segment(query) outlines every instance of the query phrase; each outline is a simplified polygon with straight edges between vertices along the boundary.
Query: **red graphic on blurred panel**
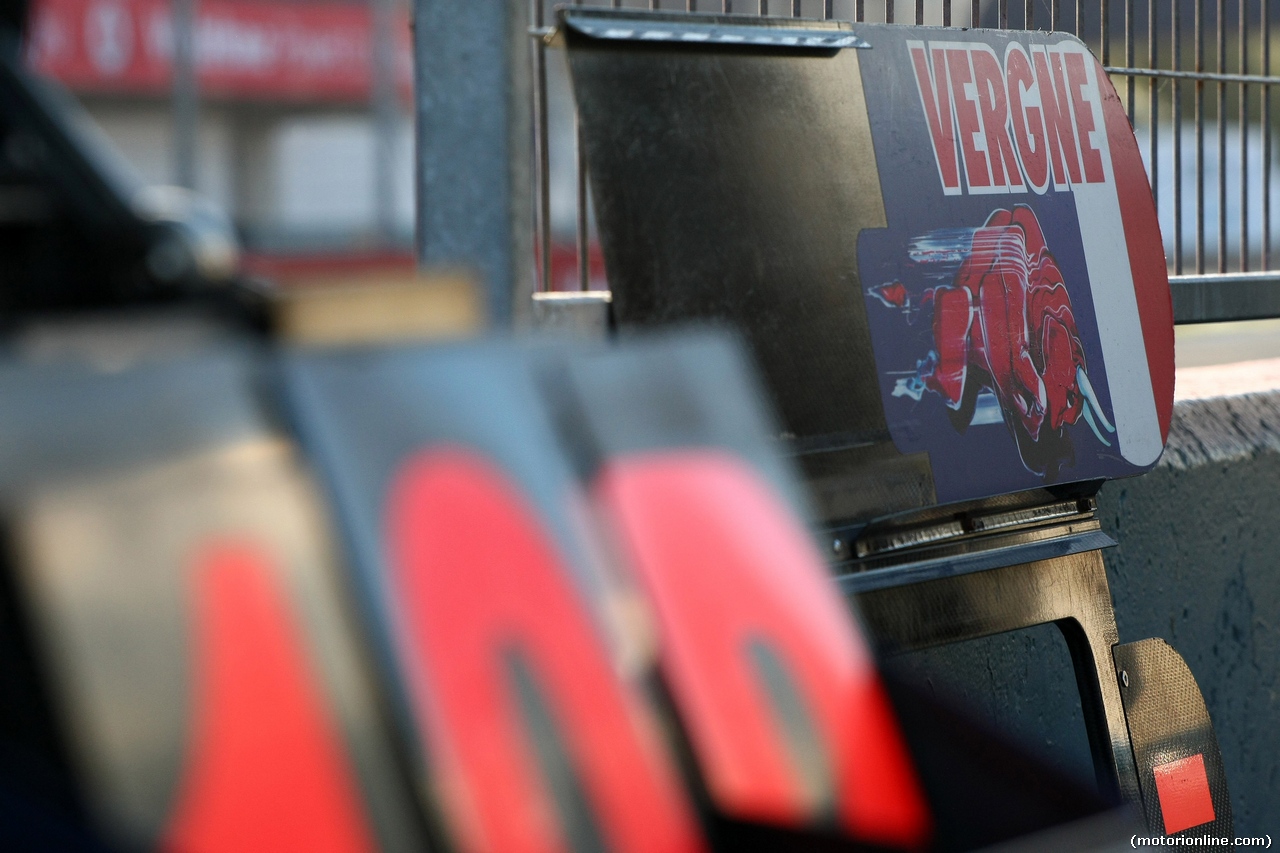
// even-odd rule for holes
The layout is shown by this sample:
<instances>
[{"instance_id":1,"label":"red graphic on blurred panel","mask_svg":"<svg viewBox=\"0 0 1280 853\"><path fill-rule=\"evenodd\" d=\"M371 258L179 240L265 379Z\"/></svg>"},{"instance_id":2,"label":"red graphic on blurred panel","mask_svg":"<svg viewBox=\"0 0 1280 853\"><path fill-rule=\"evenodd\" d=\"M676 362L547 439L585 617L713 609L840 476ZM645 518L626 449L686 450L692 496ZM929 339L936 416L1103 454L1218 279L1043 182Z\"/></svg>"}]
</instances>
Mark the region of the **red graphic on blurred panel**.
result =
<instances>
[{"instance_id":1,"label":"red graphic on blurred panel","mask_svg":"<svg viewBox=\"0 0 1280 853\"><path fill-rule=\"evenodd\" d=\"M191 740L175 809L161 846L179 852L266 851L273 853L357 853L375 848L363 816L357 784L308 663L292 612L273 581L269 559L253 546L222 543L207 546L197 557L193 580L194 608L193 720Z\"/></svg>"},{"instance_id":2,"label":"red graphic on blurred panel","mask_svg":"<svg viewBox=\"0 0 1280 853\"><path fill-rule=\"evenodd\" d=\"M833 819L864 841L914 848L927 838L930 820L907 753L869 656L804 529L753 471L735 459L710 451L643 454L610 462L597 487L659 617L662 668L713 799L722 810L741 818L794 825Z\"/></svg>"},{"instance_id":3,"label":"red graphic on blurred panel","mask_svg":"<svg viewBox=\"0 0 1280 853\"><path fill-rule=\"evenodd\" d=\"M1153 770L1165 831L1168 836L1210 822L1216 819L1202 753L1192 756L1157 766Z\"/></svg>"},{"instance_id":4,"label":"red graphic on blurred panel","mask_svg":"<svg viewBox=\"0 0 1280 853\"><path fill-rule=\"evenodd\" d=\"M1115 431L1089 379L1084 350L1063 275L1046 241L1037 217L1030 207L1022 205L993 211L982 227L973 230L964 260L951 283L926 290L917 300L921 307L933 304L933 348L918 364L914 375L897 381L893 394L921 399L926 391L940 395L959 430L968 427L974 416L978 396L983 390L993 392L1004 420L1015 437L1024 467L1035 473L1051 476L1074 454L1065 428L1084 418L1100 443L1110 447ZM891 301L886 295L904 286L897 282L869 289L881 303L910 310L913 304L909 295Z\"/></svg>"},{"instance_id":5,"label":"red graphic on blurred panel","mask_svg":"<svg viewBox=\"0 0 1280 853\"><path fill-rule=\"evenodd\" d=\"M436 767L449 823L462 850L516 853L595 848L623 851L693 851L703 849L691 815L656 732L656 724L617 678L600 635L555 548L526 501L500 470L468 450L449 449L426 452L404 464L389 495L387 529L393 598L401 612L403 658L419 714L420 731Z\"/></svg>"}]
</instances>

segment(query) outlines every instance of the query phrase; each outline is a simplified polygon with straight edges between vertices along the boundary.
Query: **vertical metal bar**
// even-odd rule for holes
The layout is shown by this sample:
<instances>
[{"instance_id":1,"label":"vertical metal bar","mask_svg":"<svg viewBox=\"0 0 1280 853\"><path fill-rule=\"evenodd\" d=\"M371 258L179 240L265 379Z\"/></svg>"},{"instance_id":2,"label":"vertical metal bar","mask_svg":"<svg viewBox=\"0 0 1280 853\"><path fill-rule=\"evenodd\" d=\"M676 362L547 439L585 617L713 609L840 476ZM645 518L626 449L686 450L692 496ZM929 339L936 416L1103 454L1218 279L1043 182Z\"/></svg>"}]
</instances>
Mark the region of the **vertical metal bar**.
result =
<instances>
[{"instance_id":1,"label":"vertical metal bar","mask_svg":"<svg viewBox=\"0 0 1280 853\"><path fill-rule=\"evenodd\" d=\"M767 0L758 0L758 14L762 16L767 15ZM656 3L656 0L652 1Z\"/></svg>"},{"instance_id":2,"label":"vertical metal bar","mask_svg":"<svg viewBox=\"0 0 1280 853\"><path fill-rule=\"evenodd\" d=\"M1203 99L1204 81L1197 78L1195 93L1196 191L1197 213L1196 244L1196 272L1202 274L1205 268L1204 246L1205 238L1204 183L1204 108ZM1195 71L1202 74L1204 69L1203 0L1195 0L1194 6L1195 18Z\"/></svg>"},{"instance_id":3,"label":"vertical metal bar","mask_svg":"<svg viewBox=\"0 0 1280 853\"><path fill-rule=\"evenodd\" d=\"M915 7L915 25L923 25L924 21L924 0L916 0Z\"/></svg>"},{"instance_id":4,"label":"vertical metal bar","mask_svg":"<svg viewBox=\"0 0 1280 853\"><path fill-rule=\"evenodd\" d=\"M1100 0L1099 4L1100 10L1100 46L1099 55L1103 66L1110 65L1110 17L1109 0ZM1078 4L1082 0L1077 0Z\"/></svg>"},{"instance_id":5,"label":"vertical metal bar","mask_svg":"<svg viewBox=\"0 0 1280 853\"><path fill-rule=\"evenodd\" d=\"M1030 30L1034 28L1034 10L1035 0L1025 0L1024 7L1024 29Z\"/></svg>"},{"instance_id":6,"label":"vertical metal bar","mask_svg":"<svg viewBox=\"0 0 1280 853\"><path fill-rule=\"evenodd\" d=\"M1075 29L1074 33L1078 38L1082 37L1083 29L1083 14L1084 0L1076 0L1075 13Z\"/></svg>"},{"instance_id":7,"label":"vertical metal bar","mask_svg":"<svg viewBox=\"0 0 1280 853\"><path fill-rule=\"evenodd\" d=\"M1217 94L1218 215L1218 272L1225 273L1227 264L1226 189L1227 183L1226 166L1226 83L1220 80L1216 86ZM1224 0L1217 0L1217 70L1220 75L1226 72L1225 54L1226 42L1224 20Z\"/></svg>"},{"instance_id":8,"label":"vertical metal bar","mask_svg":"<svg viewBox=\"0 0 1280 853\"><path fill-rule=\"evenodd\" d=\"M885 13L886 23L894 23L895 21L894 0L885 0Z\"/></svg>"},{"instance_id":9,"label":"vertical metal bar","mask_svg":"<svg viewBox=\"0 0 1280 853\"><path fill-rule=\"evenodd\" d=\"M1174 78L1172 89L1173 164L1174 224L1174 256L1175 274L1183 273L1182 186L1182 103L1179 78ZM1172 14L1172 34L1173 70L1181 70L1181 15Z\"/></svg>"},{"instance_id":10,"label":"vertical metal bar","mask_svg":"<svg viewBox=\"0 0 1280 853\"><path fill-rule=\"evenodd\" d=\"M1134 16L1134 0L1126 0L1125 11L1125 65L1129 68L1134 67L1135 53ZM1136 93L1135 91L1136 79L1133 75L1128 75L1126 83L1126 93L1128 109L1128 115L1131 127L1134 126Z\"/></svg>"},{"instance_id":11,"label":"vertical metal bar","mask_svg":"<svg viewBox=\"0 0 1280 853\"><path fill-rule=\"evenodd\" d=\"M531 189L534 132L529 92L533 90L529 0L509 0L463 4L414 0L415 160L416 221L418 263L424 267L443 265L472 268L486 285L488 315L497 329L530 319L535 272L530 210L535 206Z\"/></svg>"},{"instance_id":12,"label":"vertical metal bar","mask_svg":"<svg viewBox=\"0 0 1280 853\"><path fill-rule=\"evenodd\" d=\"M588 183L584 152L585 143L582 126L576 109L574 113L575 135L576 194L576 246L579 290L584 291L590 289L590 265ZM695 0L686 0L686 11L695 11ZM585 0L574 0L575 5L584 5Z\"/></svg>"},{"instance_id":13,"label":"vertical metal bar","mask_svg":"<svg viewBox=\"0 0 1280 853\"><path fill-rule=\"evenodd\" d=\"M396 7L395 0L373 0L371 11L373 68L370 105L375 136L374 167L375 172L374 185L375 205L379 237L387 244L392 244L396 235L396 216L395 193L396 189L395 154L399 108L395 77L395 55L394 50Z\"/></svg>"},{"instance_id":14,"label":"vertical metal bar","mask_svg":"<svg viewBox=\"0 0 1280 853\"><path fill-rule=\"evenodd\" d=\"M943 6L942 10L943 24L944 27L949 27L952 25L951 0L943 0Z\"/></svg>"},{"instance_id":15,"label":"vertical metal bar","mask_svg":"<svg viewBox=\"0 0 1280 853\"><path fill-rule=\"evenodd\" d=\"M696 10L696 0L686 0L686 12L692 12ZM576 5L582 5L583 0L575 0Z\"/></svg>"},{"instance_id":16,"label":"vertical metal bar","mask_svg":"<svg viewBox=\"0 0 1280 853\"><path fill-rule=\"evenodd\" d=\"M1059 0L1051 0L1050 7L1050 29L1055 31L1060 28L1060 4Z\"/></svg>"},{"instance_id":17,"label":"vertical metal bar","mask_svg":"<svg viewBox=\"0 0 1280 853\"><path fill-rule=\"evenodd\" d=\"M1262 127L1262 149L1261 154L1263 174L1262 179L1262 250L1261 263L1263 269L1269 269L1271 260L1271 100L1273 85L1269 84L1262 87L1262 98L1260 119ZM1261 9L1262 73L1269 77L1272 73L1270 48L1271 32L1270 27L1269 0L1264 0Z\"/></svg>"},{"instance_id":18,"label":"vertical metal bar","mask_svg":"<svg viewBox=\"0 0 1280 853\"><path fill-rule=\"evenodd\" d=\"M856 0L855 5L855 12L854 17L856 22L863 22L865 18L864 0Z\"/></svg>"},{"instance_id":19,"label":"vertical metal bar","mask_svg":"<svg viewBox=\"0 0 1280 853\"><path fill-rule=\"evenodd\" d=\"M998 0L997 4L998 10L998 25L1000 29L1008 29L1008 0Z\"/></svg>"},{"instance_id":20,"label":"vertical metal bar","mask_svg":"<svg viewBox=\"0 0 1280 853\"><path fill-rule=\"evenodd\" d=\"M1240 209L1241 213L1240 230L1240 260L1239 269L1243 272L1249 270L1248 198L1248 85L1241 83L1239 93L1240 166ZM1239 0L1238 31L1239 67L1242 75L1248 73L1246 20L1247 8L1247 0Z\"/></svg>"},{"instance_id":21,"label":"vertical metal bar","mask_svg":"<svg viewBox=\"0 0 1280 853\"><path fill-rule=\"evenodd\" d=\"M584 291L590 289L590 254L588 184L588 178L584 158L584 138L582 128L575 113L577 184L577 221L576 246L578 259L579 289Z\"/></svg>"},{"instance_id":22,"label":"vertical metal bar","mask_svg":"<svg viewBox=\"0 0 1280 853\"><path fill-rule=\"evenodd\" d=\"M979 27L981 24L981 4L980 0L972 0L971 7L971 27Z\"/></svg>"},{"instance_id":23,"label":"vertical metal bar","mask_svg":"<svg viewBox=\"0 0 1280 853\"><path fill-rule=\"evenodd\" d=\"M835 0L824 0L823 19L828 20L832 19L834 15L833 5Z\"/></svg>"},{"instance_id":24,"label":"vertical metal bar","mask_svg":"<svg viewBox=\"0 0 1280 853\"><path fill-rule=\"evenodd\" d=\"M1159 105L1156 78L1148 78L1150 176L1153 198L1159 212L1159 170L1158 149ZM1148 0L1148 68L1155 69L1158 63L1157 16L1157 0Z\"/></svg>"},{"instance_id":25,"label":"vertical metal bar","mask_svg":"<svg viewBox=\"0 0 1280 853\"><path fill-rule=\"evenodd\" d=\"M792 0L791 9L791 13L792 17L801 17L801 0Z\"/></svg>"},{"instance_id":26,"label":"vertical metal bar","mask_svg":"<svg viewBox=\"0 0 1280 853\"><path fill-rule=\"evenodd\" d=\"M195 189L197 177L199 107L199 93L196 69L194 36L197 0L173 0L173 12L174 44L172 86L173 146L173 171L175 184L191 189Z\"/></svg>"},{"instance_id":27,"label":"vertical metal bar","mask_svg":"<svg viewBox=\"0 0 1280 853\"><path fill-rule=\"evenodd\" d=\"M540 37L536 40L533 58L535 80L534 97L535 144L537 157L537 172L535 176L537 197L537 211L536 226L540 273L537 288L542 291L552 290L551 269L550 203L549 170L549 133L547 95L546 42ZM543 21L545 0L533 0L532 17L534 27L540 27Z\"/></svg>"}]
</instances>

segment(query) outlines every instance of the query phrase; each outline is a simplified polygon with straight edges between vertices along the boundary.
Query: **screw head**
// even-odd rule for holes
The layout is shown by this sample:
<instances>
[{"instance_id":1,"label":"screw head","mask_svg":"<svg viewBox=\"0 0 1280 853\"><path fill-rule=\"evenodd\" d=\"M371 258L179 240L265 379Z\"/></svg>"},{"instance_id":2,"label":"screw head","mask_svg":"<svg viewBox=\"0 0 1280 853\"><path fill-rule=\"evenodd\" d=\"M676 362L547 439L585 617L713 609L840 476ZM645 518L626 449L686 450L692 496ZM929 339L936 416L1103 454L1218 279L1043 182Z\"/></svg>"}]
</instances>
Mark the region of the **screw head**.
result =
<instances>
[{"instance_id":1,"label":"screw head","mask_svg":"<svg viewBox=\"0 0 1280 853\"><path fill-rule=\"evenodd\" d=\"M1129 677L1127 671L1122 670L1121 675L1121 680L1124 686L1128 687L1130 682Z\"/></svg>"},{"instance_id":2,"label":"screw head","mask_svg":"<svg viewBox=\"0 0 1280 853\"><path fill-rule=\"evenodd\" d=\"M844 549L844 544L843 540L839 538L835 538L832 542L832 550L834 554L839 555L843 553Z\"/></svg>"}]
</instances>

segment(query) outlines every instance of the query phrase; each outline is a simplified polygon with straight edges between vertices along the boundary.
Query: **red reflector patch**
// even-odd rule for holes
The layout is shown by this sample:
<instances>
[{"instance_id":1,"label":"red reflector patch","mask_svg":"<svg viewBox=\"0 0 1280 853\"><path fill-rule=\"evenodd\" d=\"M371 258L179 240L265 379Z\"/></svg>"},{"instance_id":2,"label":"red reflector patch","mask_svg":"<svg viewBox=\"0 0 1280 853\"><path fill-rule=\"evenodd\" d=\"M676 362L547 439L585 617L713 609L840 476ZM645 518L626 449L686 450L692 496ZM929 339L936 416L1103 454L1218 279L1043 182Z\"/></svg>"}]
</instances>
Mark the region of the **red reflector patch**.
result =
<instances>
[{"instance_id":1,"label":"red reflector patch","mask_svg":"<svg viewBox=\"0 0 1280 853\"><path fill-rule=\"evenodd\" d=\"M356 853L375 849L360 806L359 794L318 687L313 678L290 609L274 582L267 558L250 546L218 544L199 553L194 577L193 731L176 805L160 849L196 853L237 850L294 853Z\"/></svg>"},{"instance_id":2,"label":"red reflector patch","mask_svg":"<svg viewBox=\"0 0 1280 853\"><path fill-rule=\"evenodd\" d=\"M859 839L892 846L920 845L929 834L929 817L907 753L869 655L806 532L756 473L734 457L712 452L670 452L614 460L604 472L597 487L659 617L662 668L713 800L722 811L749 819L802 826L834 816Z\"/></svg>"},{"instance_id":3,"label":"red reflector patch","mask_svg":"<svg viewBox=\"0 0 1280 853\"><path fill-rule=\"evenodd\" d=\"M460 849L528 853L597 848L621 851L690 851L703 849L692 816L650 717L617 677L600 637L550 539L515 486L493 464L463 449L429 451L409 461L399 473L389 498L387 535L393 600L400 609L402 655L422 737L435 764L451 828Z\"/></svg>"},{"instance_id":4,"label":"red reflector patch","mask_svg":"<svg viewBox=\"0 0 1280 853\"><path fill-rule=\"evenodd\" d=\"M1153 769L1166 835L1172 834L1213 821L1216 817L1213 805L1202 753L1158 766Z\"/></svg>"}]
</instances>

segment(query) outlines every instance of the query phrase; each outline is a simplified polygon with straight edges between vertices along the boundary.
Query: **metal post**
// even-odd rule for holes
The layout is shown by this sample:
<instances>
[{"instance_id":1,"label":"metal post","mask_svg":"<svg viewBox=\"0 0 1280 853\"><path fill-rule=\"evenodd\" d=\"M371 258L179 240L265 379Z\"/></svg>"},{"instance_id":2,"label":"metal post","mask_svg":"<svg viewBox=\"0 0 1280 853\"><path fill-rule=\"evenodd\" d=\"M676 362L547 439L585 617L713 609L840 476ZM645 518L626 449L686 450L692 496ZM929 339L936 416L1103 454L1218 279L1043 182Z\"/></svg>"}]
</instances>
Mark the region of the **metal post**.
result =
<instances>
[{"instance_id":1,"label":"metal post","mask_svg":"<svg viewBox=\"0 0 1280 853\"><path fill-rule=\"evenodd\" d=\"M372 73L371 78L371 106L374 134L375 205L377 229L381 239L389 245L396 236L395 198L395 147L399 114L395 75L395 23L397 0L370 0Z\"/></svg>"},{"instance_id":2,"label":"metal post","mask_svg":"<svg viewBox=\"0 0 1280 853\"><path fill-rule=\"evenodd\" d=\"M421 265L467 267L484 277L489 313L496 326L523 322L530 316L533 285L531 161L532 126L528 0L473 0L467 3L443 3L436 0L415 0L414 44L416 79L417 252Z\"/></svg>"},{"instance_id":3,"label":"metal post","mask_svg":"<svg viewBox=\"0 0 1280 853\"><path fill-rule=\"evenodd\" d=\"M194 34L196 15L196 0L173 0L173 57L172 61L173 171L175 183L194 190L196 184L198 149L199 95L196 71Z\"/></svg>"}]
</instances>

